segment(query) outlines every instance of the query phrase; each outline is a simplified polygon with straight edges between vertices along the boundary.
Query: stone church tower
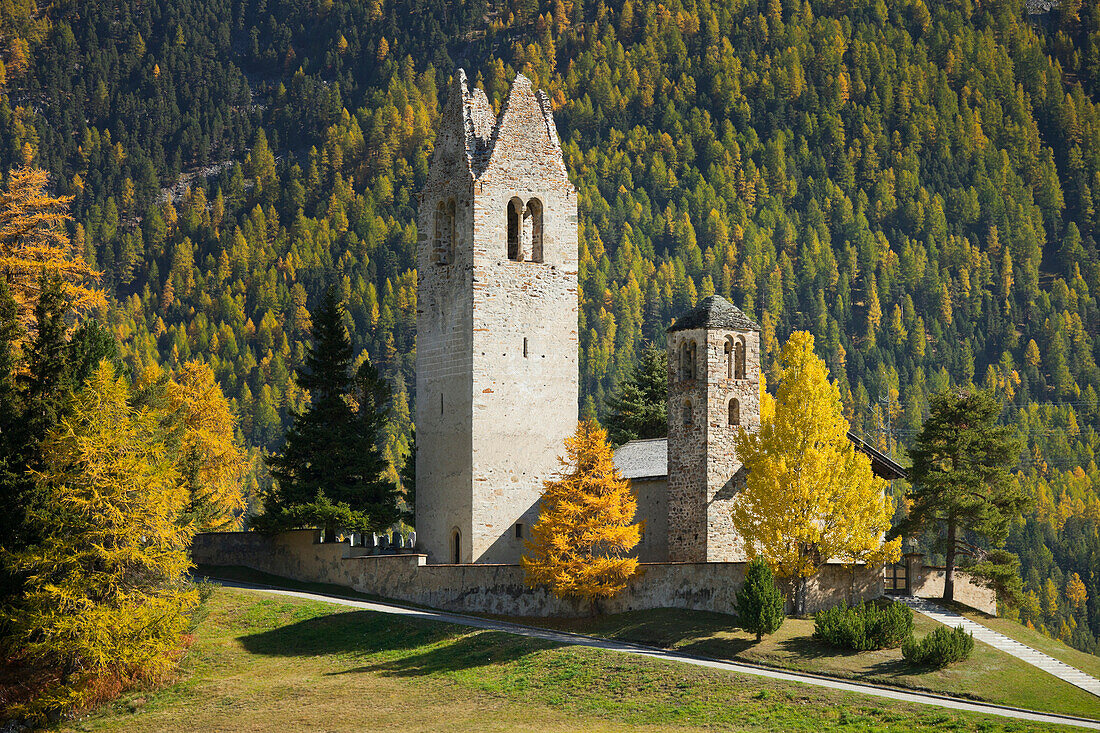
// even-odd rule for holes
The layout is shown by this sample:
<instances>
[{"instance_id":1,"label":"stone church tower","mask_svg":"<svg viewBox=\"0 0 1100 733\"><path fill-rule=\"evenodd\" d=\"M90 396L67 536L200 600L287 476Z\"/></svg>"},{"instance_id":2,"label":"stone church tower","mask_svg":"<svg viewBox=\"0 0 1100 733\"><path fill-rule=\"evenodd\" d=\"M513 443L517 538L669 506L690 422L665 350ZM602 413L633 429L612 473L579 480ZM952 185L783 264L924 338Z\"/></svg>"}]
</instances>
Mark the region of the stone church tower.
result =
<instances>
[{"instance_id":1,"label":"stone church tower","mask_svg":"<svg viewBox=\"0 0 1100 733\"><path fill-rule=\"evenodd\" d=\"M754 431L760 424L759 389L760 385L759 326L724 298L716 295L708 297L668 328L668 491L668 560L675 562L721 562L745 560L745 554L729 514L729 503L744 476L733 446L733 436L741 426Z\"/></svg>"},{"instance_id":2,"label":"stone church tower","mask_svg":"<svg viewBox=\"0 0 1100 733\"><path fill-rule=\"evenodd\" d=\"M483 90L468 88L464 71L457 70L441 120L428 180L421 194L419 215L416 392L416 524L418 540L432 563L517 562L536 517L543 482L556 473L565 438L575 431L578 414L578 256L577 195L568 178L548 98L519 74L498 120Z\"/></svg>"}]
</instances>

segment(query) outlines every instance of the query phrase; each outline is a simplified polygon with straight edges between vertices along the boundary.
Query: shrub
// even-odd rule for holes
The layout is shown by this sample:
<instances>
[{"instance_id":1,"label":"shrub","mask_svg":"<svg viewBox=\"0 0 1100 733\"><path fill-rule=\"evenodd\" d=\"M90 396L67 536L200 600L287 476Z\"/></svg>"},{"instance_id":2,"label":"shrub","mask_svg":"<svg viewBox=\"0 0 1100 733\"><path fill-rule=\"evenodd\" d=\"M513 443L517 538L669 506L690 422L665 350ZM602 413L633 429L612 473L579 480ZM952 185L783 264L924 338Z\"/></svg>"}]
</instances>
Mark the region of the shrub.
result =
<instances>
[{"instance_id":1,"label":"shrub","mask_svg":"<svg viewBox=\"0 0 1100 733\"><path fill-rule=\"evenodd\" d=\"M748 632L756 634L757 641L761 640L763 634L771 634L779 629L785 618L784 609L785 601L775 582L771 569L762 558L756 557L750 563L747 569L744 583L737 593L737 607L736 612L741 626Z\"/></svg>"},{"instance_id":2,"label":"shrub","mask_svg":"<svg viewBox=\"0 0 1100 733\"><path fill-rule=\"evenodd\" d=\"M972 635L961 626L953 628L941 626L918 641L911 637L902 645L902 655L911 665L940 668L952 663L967 659L973 650L974 644Z\"/></svg>"},{"instance_id":3,"label":"shrub","mask_svg":"<svg viewBox=\"0 0 1100 733\"><path fill-rule=\"evenodd\" d=\"M898 647L912 634L913 618L911 609L901 603L890 602L886 604L866 603L850 607L844 604L816 613L814 638L838 647L860 651Z\"/></svg>"}]
</instances>

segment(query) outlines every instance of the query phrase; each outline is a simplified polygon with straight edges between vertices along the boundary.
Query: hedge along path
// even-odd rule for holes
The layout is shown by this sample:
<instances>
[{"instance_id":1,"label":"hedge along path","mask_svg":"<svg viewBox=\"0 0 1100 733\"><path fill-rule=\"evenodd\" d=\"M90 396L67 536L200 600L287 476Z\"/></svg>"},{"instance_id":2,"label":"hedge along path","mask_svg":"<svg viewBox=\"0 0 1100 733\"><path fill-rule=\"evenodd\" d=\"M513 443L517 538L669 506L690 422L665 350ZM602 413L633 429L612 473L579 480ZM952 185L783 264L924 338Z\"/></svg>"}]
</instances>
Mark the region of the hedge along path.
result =
<instances>
[{"instance_id":1,"label":"hedge along path","mask_svg":"<svg viewBox=\"0 0 1100 733\"><path fill-rule=\"evenodd\" d=\"M723 661L637 644L545 629L461 614L292 590L209 578L211 582L224 586L315 601L393 615L405 618L450 623L481 629L509 633L565 645L580 646L693 665L700 667L828 688L836 690L911 703L931 705L958 711L990 715L1046 724L1069 725L1100 731L1100 721L1081 717L1038 712L928 693L913 692L807 673L793 672L749 664Z\"/></svg>"},{"instance_id":2,"label":"hedge along path","mask_svg":"<svg viewBox=\"0 0 1100 733\"><path fill-rule=\"evenodd\" d=\"M927 599L897 596L896 600L904 603L915 611L950 627L962 626L965 630L971 633L975 639L994 647L1073 685L1100 697L1100 680L1076 668L943 607Z\"/></svg>"}]
</instances>

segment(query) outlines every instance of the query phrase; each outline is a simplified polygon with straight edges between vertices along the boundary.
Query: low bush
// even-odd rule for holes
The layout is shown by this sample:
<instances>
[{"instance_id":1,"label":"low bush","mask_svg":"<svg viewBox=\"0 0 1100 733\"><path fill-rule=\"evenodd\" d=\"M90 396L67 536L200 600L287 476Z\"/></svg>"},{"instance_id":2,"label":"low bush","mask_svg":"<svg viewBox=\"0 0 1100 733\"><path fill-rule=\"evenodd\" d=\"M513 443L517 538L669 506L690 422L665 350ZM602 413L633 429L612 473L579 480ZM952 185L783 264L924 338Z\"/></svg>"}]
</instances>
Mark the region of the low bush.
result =
<instances>
[{"instance_id":1,"label":"low bush","mask_svg":"<svg viewBox=\"0 0 1100 733\"><path fill-rule=\"evenodd\" d=\"M911 636L913 625L913 616L910 608L901 603L891 602L885 604L863 603L857 606L848 606L844 604L818 612L815 617L814 638L837 647L861 651L898 647Z\"/></svg>"},{"instance_id":2,"label":"low bush","mask_svg":"<svg viewBox=\"0 0 1100 733\"><path fill-rule=\"evenodd\" d=\"M952 663L967 659L973 650L974 644L972 634L967 632L961 625L955 628L939 627L918 641L911 637L902 646L902 655L911 665L940 668Z\"/></svg>"}]
</instances>

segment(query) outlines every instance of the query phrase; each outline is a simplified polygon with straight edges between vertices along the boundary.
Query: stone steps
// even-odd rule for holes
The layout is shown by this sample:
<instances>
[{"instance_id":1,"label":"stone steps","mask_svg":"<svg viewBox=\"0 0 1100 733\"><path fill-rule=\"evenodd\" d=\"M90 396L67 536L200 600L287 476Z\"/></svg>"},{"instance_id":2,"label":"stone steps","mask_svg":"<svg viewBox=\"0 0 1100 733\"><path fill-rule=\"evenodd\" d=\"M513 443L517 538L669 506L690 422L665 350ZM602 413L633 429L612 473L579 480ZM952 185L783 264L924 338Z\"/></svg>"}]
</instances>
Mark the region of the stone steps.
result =
<instances>
[{"instance_id":1,"label":"stone steps","mask_svg":"<svg viewBox=\"0 0 1100 733\"><path fill-rule=\"evenodd\" d=\"M1100 680L1074 667L941 606L929 600L908 596L900 596L895 599L904 603L914 610L939 622L951 627L961 626L977 640L994 647L1095 695L1100 696Z\"/></svg>"}]
</instances>

